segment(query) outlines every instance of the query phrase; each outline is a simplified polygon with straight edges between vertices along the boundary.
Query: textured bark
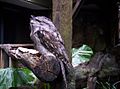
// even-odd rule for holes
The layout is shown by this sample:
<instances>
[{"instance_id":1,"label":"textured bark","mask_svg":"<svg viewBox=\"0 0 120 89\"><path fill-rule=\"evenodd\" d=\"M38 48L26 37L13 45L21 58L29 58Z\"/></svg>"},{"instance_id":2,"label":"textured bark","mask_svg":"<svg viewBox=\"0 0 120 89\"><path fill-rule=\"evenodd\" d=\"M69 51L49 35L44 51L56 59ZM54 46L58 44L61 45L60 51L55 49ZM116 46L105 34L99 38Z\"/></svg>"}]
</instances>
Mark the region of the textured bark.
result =
<instances>
[{"instance_id":1,"label":"textured bark","mask_svg":"<svg viewBox=\"0 0 120 89\"><path fill-rule=\"evenodd\" d=\"M58 30L60 31L61 35L63 38L65 42L65 44L69 57L71 57L71 53L72 41L72 0L54 0L52 1L53 5L53 9L52 7L53 13L52 12L53 17L53 21Z\"/></svg>"},{"instance_id":2,"label":"textured bark","mask_svg":"<svg viewBox=\"0 0 120 89\"><path fill-rule=\"evenodd\" d=\"M48 82L50 83L52 88L54 89L58 88L56 89L63 88L61 89L66 89L64 82L62 78L61 73L60 65L58 60L56 60L56 58L51 55L49 54L51 53L46 52L47 53L45 56L41 55L38 51L34 52L30 50L32 49L28 49L20 47L16 48L12 47L9 44L1 46L2 50L3 48L7 54L11 57L18 60L19 61L25 66L31 70L33 71L33 72L37 77L39 79L44 82ZM74 70L72 66L71 67L67 72L70 72L67 75L67 81L68 85L67 89L74 89L75 85L74 84L75 77L74 76ZM39 50L43 51L42 47ZM45 52L45 49L44 51Z\"/></svg>"},{"instance_id":3,"label":"textured bark","mask_svg":"<svg viewBox=\"0 0 120 89\"><path fill-rule=\"evenodd\" d=\"M38 78L39 79L42 81L47 82L51 82L55 80L59 74L60 72L60 68L59 61L56 60L56 58L50 55L47 55L47 54L44 56L40 54L40 53L36 51L36 53L29 52L32 50L29 49L23 48L21 48L25 50L20 50L22 49L18 48L17 49L12 47L9 45L3 45L2 47L9 56L15 58L19 61L25 66L31 70L32 70L32 71Z\"/></svg>"},{"instance_id":4,"label":"textured bark","mask_svg":"<svg viewBox=\"0 0 120 89\"><path fill-rule=\"evenodd\" d=\"M76 88L79 89L86 86L86 82L87 84L87 89L95 89L96 81L97 81L97 77L99 78L103 78L107 76L115 76L120 75L119 62L115 61L117 60L116 57L120 56L120 55L113 55L113 52L112 51L116 52L115 51L116 48L115 48L110 52L112 53L106 53L100 52L96 53L94 57L93 57L89 63L85 63L78 65L80 66L75 67L75 71L76 81L77 81L76 84Z\"/></svg>"}]
</instances>

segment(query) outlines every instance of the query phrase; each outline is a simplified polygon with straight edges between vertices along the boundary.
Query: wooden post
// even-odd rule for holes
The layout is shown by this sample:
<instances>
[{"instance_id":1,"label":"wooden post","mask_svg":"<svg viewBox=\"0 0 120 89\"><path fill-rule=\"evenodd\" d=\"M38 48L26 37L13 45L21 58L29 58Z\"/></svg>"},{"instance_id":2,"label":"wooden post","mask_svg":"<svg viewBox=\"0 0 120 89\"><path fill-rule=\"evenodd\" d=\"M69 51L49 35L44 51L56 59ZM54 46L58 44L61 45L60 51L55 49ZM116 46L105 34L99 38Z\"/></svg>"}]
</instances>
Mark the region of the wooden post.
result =
<instances>
[{"instance_id":1,"label":"wooden post","mask_svg":"<svg viewBox=\"0 0 120 89\"><path fill-rule=\"evenodd\" d=\"M53 22L59 31L63 39L65 44L66 50L70 59L70 63L72 61L71 58L72 60L71 55L72 39L72 0L52 0L52 6L53 4L52 8L52 12ZM69 73L67 77L68 77L67 81L68 83L68 87L67 89L75 89L75 80L74 71L71 67L71 72ZM60 82L62 83L56 84L54 82L53 87L53 89L66 89L63 85L64 85L64 82Z\"/></svg>"},{"instance_id":2,"label":"wooden post","mask_svg":"<svg viewBox=\"0 0 120 89\"><path fill-rule=\"evenodd\" d=\"M72 39L72 0L52 0L53 4L53 10L52 8L53 12L52 14L53 16L53 21L55 25L61 34L61 35L64 40L66 49L68 54L71 60L71 55L70 51L71 53Z\"/></svg>"}]
</instances>

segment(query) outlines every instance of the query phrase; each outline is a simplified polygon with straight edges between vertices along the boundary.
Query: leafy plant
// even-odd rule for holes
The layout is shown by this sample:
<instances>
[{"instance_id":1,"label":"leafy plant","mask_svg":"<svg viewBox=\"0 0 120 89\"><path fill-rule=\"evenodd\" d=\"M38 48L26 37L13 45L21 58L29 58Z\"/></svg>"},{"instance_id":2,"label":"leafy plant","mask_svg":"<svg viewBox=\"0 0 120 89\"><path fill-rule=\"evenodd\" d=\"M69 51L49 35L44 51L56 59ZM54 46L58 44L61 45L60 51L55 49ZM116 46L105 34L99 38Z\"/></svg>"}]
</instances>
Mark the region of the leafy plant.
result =
<instances>
[{"instance_id":1,"label":"leafy plant","mask_svg":"<svg viewBox=\"0 0 120 89\"><path fill-rule=\"evenodd\" d=\"M93 51L92 50L89 46L85 45L81 46L83 47L77 48L72 48L72 63L74 67L81 63L83 63L89 61L92 55L93 55Z\"/></svg>"},{"instance_id":2,"label":"leafy plant","mask_svg":"<svg viewBox=\"0 0 120 89\"><path fill-rule=\"evenodd\" d=\"M36 79L35 75L28 69L26 68L6 68L4 69L0 69L0 89L9 89L11 87L17 87L25 85L31 85L35 83Z\"/></svg>"},{"instance_id":3,"label":"leafy plant","mask_svg":"<svg viewBox=\"0 0 120 89\"><path fill-rule=\"evenodd\" d=\"M27 68L7 68L3 69L0 69L0 89L9 89L11 87L18 87L26 85L30 85L32 88L33 86L36 82L37 81L37 77L31 72L33 71L31 71ZM44 83L44 89L50 89L50 87L49 83ZM35 89L35 86L34 87Z\"/></svg>"},{"instance_id":4,"label":"leafy plant","mask_svg":"<svg viewBox=\"0 0 120 89\"><path fill-rule=\"evenodd\" d=\"M120 84L120 81L115 82L114 84L110 84L109 82L98 82L97 80L97 83L99 87L99 89L117 89L116 86L119 82Z\"/></svg>"}]
</instances>

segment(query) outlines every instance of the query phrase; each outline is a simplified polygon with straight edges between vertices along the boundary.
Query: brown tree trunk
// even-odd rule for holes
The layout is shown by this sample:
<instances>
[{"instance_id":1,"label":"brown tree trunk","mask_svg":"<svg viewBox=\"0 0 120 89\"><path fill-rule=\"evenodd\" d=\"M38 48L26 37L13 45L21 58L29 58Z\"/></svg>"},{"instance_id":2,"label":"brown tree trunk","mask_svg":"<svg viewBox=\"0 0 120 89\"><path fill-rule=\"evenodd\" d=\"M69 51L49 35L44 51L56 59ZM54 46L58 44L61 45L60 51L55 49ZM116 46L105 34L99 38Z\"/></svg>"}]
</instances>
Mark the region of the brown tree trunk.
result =
<instances>
[{"instance_id":1,"label":"brown tree trunk","mask_svg":"<svg viewBox=\"0 0 120 89\"><path fill-rule=\"evenodd\" d=\"M52 7L53 12L52 15L53 19L53 23L54 23L56 27L59 31L62 37L65 42L64 41L66 49L67 50L70 61L71 61L72 57L71 59L71 55L72 39L72 0L52 0L53 5L52 3L53 9ZM67 75L68 87L68 89L75 89L75 80L74 69L71 68L69 75ZM64 83L63 85L64 82L60 81L62 82L58 84L60 85L54 84L56 86L52 89L65 89L64 85L63 87Z\"/></svg>"},{"instance_id":2,"label":"brown tree trunk","mask_svg":"<svg viewBox=\"0 0 120 89\"><path fill-rule=\"evenodd\" d=\"M53 13L52 11L53 23L54 23L56 27L59 31L62 37L65 42L64 41L66 49L68 53L68 56L71 57L71 51L72 43L72 0L52 0L53 5L52 3L53 9L52 7ZM71 60L71 59L70 57L70 62Z\"/></svg>"}]
</instances>

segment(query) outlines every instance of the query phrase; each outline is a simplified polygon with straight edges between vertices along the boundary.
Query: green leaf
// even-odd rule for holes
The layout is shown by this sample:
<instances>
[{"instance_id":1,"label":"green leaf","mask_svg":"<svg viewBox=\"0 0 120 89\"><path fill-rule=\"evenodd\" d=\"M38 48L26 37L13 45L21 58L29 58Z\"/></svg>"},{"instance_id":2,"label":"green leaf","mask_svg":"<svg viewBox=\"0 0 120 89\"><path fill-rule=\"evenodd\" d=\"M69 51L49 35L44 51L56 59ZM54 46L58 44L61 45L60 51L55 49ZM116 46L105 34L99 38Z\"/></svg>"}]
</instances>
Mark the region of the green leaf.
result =
<instances>
[{"instance_id":1,"label":"green leaf","mask_svg":"<svg viewBox=\"0 0 120 89\"><path fill-rule=\"evenodd\" d=\"M74 67L81 63L83 63L89 61L92 55L93 55L93 51L92 50L89 46L85 45L83 45L83 46L77 49L78 48L72 48L72 63Z\"/></svg>"},{"instance_id":2,"label":"green leaf","mask_svg":"<svg viewBox=\"0 0 120 89\"><path fill-rule=\"evenodd\" d=\"M12 69L7 68L9 69L5 70L7 69L0 69L0 87L2 87L7 89L7 88L12 86L13 82L12 78L13 80L13 73ZM1 89L2 89L3 88L1 88Z\"/></svg>"},{"instance_id":3,"label":"green leaf","mask_svg":"<svg viewBox=\"0 0 120 89\"><path fill-rule=\"evenodd\" d=\"M29 70L26 68L7 68L3 69L0 69L0 89L9 89L11 87L17 87L25 85L29 85L34 84L36 79L37 79L33 73Z\"/></svg>"}]
</instances>

